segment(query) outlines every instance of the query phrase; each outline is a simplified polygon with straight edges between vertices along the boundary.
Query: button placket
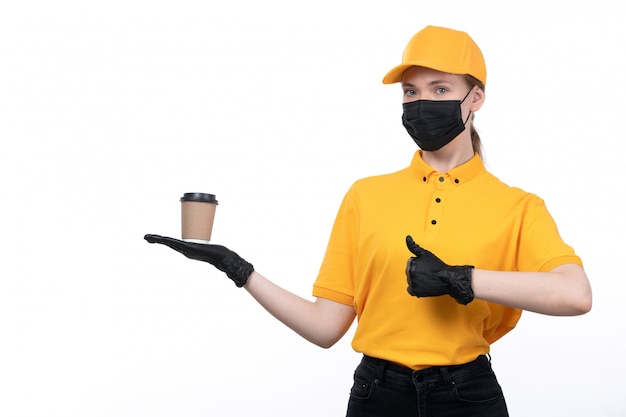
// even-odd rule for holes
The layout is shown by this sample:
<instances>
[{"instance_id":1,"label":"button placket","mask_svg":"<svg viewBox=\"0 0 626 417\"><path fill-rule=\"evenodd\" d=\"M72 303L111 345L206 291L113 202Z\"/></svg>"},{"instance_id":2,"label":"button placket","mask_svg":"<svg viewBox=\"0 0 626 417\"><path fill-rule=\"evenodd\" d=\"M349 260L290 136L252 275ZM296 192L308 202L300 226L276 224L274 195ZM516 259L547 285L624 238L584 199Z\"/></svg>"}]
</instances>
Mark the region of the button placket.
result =
<instances>
[{"instance_id":1,"label":"button placket","mask_svg":"<svg viewBox=\"0 0 626 417\"><path fill-rule=\"evenodd\" d=\"M436 233L441 220L445 198L446 195L449 189L452 185L451 179L447 176L443 174L436 174L434 177L435 181L433 182L435 189L430 206L428 219L426 227L427 233Z\"/></svg>"}]
</instances>

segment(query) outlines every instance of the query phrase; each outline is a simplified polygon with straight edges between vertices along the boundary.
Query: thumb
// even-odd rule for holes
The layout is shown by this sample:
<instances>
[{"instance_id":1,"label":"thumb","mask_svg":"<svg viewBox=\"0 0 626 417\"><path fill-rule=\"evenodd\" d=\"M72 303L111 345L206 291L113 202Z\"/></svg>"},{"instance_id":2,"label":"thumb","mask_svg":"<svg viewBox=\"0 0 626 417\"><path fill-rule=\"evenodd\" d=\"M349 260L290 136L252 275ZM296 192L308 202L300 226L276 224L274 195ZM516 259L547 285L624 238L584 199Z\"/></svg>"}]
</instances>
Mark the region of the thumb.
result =
<instances>
[{"instance_id":1,"label":"thumb","mask_svg":"<svg viewBox=\"0 0 626 417\"><path fill-rule=\"evenodd\" d=\"M412 237L413 236L408 235L406 238L406 243L408 248L414 255L418 256L422 255L425 251L425 250L415 243Z\"/></svg>"}]
</instances>

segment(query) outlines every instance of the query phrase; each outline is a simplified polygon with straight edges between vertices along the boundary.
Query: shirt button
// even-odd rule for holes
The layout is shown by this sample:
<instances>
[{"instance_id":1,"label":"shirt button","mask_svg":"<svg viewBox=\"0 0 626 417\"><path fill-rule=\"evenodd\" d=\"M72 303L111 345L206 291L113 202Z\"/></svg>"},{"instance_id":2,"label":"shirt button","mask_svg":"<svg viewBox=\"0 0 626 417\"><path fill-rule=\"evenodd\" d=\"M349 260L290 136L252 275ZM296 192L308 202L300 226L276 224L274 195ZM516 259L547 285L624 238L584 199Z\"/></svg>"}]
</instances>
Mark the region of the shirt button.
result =
<instances>
[{"instance_id":1,"label":"shirt button","mask_svg":"<svg viewBox=\"0 0 626 417\"><path fill-rule=\"evenodd\" d=\"M439 181L442 182L444 182L444 177L439 177Z\"/></svg>"},{"instance_id":2,"label":"shirt button","mask_svg":"<svg viewBox=\"0 0 626 417\"><path fill-rule=\"evenodd\" d=\"M435 200L438 204L439 202L440 204L441 200L440 198L436 198Z\"/></svg>"},{"instance_id":3,"label":"shirt button","mask_svg":"<svg viewBox=\"0 0 626 417\"><path fill-rule=\"evenodd\" d=\"M423 182L426 182L427 178L425 177L423 177Z\"/></svg>"},{"instance_id":4,"label":"shirt button","mask_svg":"<svg viewBox=\"0 0 626 417\"><path fill-rule=\"evenodd\" d=\"M434 225L438 222L436 220L432 220L431 223L432 224Z\"/></svg>"},{"instance_id":5,"label":"shirt button","mask_svg":"<svg viewBox=\"0 0 626 417\"><path fill-rule=\"evenodd\" d=\"M460 182L459 179L455 179L454 182L457 184Z\"/></svg>"}]
</instances>

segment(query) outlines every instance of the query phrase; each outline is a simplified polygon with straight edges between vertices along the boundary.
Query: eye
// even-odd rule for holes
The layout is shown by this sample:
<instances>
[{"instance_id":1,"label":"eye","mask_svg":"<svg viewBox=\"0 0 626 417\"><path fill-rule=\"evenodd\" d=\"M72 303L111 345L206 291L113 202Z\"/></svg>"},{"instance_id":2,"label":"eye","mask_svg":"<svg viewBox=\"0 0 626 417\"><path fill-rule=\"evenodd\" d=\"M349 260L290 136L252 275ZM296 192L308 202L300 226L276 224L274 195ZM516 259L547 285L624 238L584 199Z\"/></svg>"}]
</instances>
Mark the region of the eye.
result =
<instances>
[{"instance_id":1,"label":"eye","mask_svg":"<svg viewBox=\"0 0 626 417\"><path fill-rule=\"evenodd\" d=\"M405 89L404 93L406 97L407 96L415 96L417 94L415 90L411 89Z\"/></svg>"},{"instance_id":2,"label":"eye","mask_svg":"<svg viewBox=\"0 0 626 417\"><path fill-rule=\"evenodd\" d=\"M448 91L447 88L443 87L438 87L437 89L436 87L435 93L439 95L444 94Z\"/></svg>"}]
</instances>

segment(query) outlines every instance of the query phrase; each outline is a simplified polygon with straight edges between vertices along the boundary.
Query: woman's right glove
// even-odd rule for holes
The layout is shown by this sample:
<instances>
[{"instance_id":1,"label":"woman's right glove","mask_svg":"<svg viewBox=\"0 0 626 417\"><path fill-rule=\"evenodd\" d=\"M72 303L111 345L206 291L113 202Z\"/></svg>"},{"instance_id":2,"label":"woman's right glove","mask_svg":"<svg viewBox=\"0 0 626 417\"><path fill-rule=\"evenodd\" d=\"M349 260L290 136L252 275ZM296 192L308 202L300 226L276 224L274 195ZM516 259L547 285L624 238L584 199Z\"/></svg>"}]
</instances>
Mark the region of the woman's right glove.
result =
<instances>
[{"instance_id":1,"label":"woman's right glove","mask_svg":"<svg viewBox=\"0 0 626 417\"><path fill-rule=\"evenodd\" d=\"M188 242L168 237L164 237L159 235L147 234L143 238L150 243L157 243L165 245L181 253L190 259L208 262L227 275L235 283L237 287L243 287L254 270L253 265L243 259L236 253L223 246L211 244L204 244Z\"/></svg>"}]
</instances>

